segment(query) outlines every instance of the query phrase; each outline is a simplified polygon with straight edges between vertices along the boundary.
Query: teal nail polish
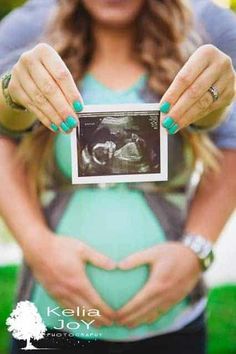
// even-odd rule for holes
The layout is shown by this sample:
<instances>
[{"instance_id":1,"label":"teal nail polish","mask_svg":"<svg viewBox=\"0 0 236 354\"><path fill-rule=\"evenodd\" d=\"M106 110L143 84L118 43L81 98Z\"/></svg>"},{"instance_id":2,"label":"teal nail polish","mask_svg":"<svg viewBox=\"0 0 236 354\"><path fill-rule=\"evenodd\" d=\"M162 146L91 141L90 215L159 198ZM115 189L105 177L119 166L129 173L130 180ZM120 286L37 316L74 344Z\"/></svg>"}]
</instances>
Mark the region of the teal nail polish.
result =
<instances>
[{"instance_id":1,"label":"teal nail polish","mask_svg":"<svg viewBox=\"0 0 236 354\"><path fill-rule=\"evenodd\" d=\"M50 126L51 128L54 132L58 132L59 129L56 124L52 123L51 124Z\"/></svg>"},{"instance_id":2,"label":"teal nail polish","mask_svg":"<svg viewBox=\"0 0 236 354\"><path fill-rule=\"evenodd\" d=\"M169 130L168 128L168 133L171 135L173 135L179 130L179 126L176 122Z\"/></svg>"},{"instance_id":3,"label":"teal nail polish","mask_svg":"<svg viewBox=\"0 0 236 354\"><path fill-rule=\"evenodd\" d=\"M168 113L170 111L171 105L169 102L163 102L160 107L160 111L163 113Z\"/></svg>"},{"instance_id":4,"label":"teal nail polish","mask_svg":"<svg viewBox=\"0 0 236 354\"><path fill-rule=\"evenodd\" d=\"M60 126L64 132L66 132L70 131L70 129L67 125L66 123L62 122L60 125Z\"/></svg>"},{"instance_id":5,"label":"teal nail polish","mask_svg":"<svg viewBox=\"0 0 236 354\"><path fill-rule=\"evenodd\" d=\"M75 111L75 112L79 112L83 110L83 104L79 101L74 101L73 106L73 107Z\"/></svg>"},{"instance_id":6,"label":"teal nail polish","mask_svg":"<svg viewBox=\"0 0 236 354\"><path fill-rule=\"evenodd\" d=\"M162 122L162 126L167 129L171 128L172 125L176 123L175 122L174 119L170 117L166 117Z\"/></svg>"},{"instance_id":7,"label":"teal nail polish","mask_svg":"<svg viewBox=\"0 0 236 354\"><path fill-rule=\"evenodd\" d=\"M69 115L65 121L65 124L71 129L76 127L78 123L77 119L73 118L75 117L70 116Z\"/></svg>"}]
</instances>

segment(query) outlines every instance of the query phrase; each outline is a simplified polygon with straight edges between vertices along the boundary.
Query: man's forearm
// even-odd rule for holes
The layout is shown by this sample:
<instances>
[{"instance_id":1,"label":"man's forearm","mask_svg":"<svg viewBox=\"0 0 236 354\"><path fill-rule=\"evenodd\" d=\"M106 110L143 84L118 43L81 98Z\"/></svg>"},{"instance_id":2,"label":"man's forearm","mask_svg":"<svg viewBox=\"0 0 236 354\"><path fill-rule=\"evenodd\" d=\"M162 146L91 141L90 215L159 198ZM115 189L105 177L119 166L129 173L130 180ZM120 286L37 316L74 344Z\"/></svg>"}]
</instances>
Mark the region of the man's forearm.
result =
<instances>
[{"instance_id":1,"label":"man's forearm","mask_svg":"<svg viewBox=\"0 0 236 354\"><path fill-rule=\"evenodd\" d=\"M200 234L204 236L212 242L216 241L229 218L236 207L236 150L223 150L222 152L223 156L220 162L220 169L219 173L214 172L210 172L204 175L197 190L191 205L188 216L185 229L188 232L195 234Z\"/></svg>"},{"instance_id":2,"label":"man's forearm","mask_svg":"<svg viewBox=\"0 0 236 354\"><path fill-rule=\"evenodd\" d=\"M14 158L17 148L13 142L4 138L0 138L0 159L1 163L0 170L0 213L16 239L24 251L26 251L32 247L39 248L43 241L43 237L48 229L38 201L29 190L23 166L14 162Z\"/></svg>"}]
</instances>

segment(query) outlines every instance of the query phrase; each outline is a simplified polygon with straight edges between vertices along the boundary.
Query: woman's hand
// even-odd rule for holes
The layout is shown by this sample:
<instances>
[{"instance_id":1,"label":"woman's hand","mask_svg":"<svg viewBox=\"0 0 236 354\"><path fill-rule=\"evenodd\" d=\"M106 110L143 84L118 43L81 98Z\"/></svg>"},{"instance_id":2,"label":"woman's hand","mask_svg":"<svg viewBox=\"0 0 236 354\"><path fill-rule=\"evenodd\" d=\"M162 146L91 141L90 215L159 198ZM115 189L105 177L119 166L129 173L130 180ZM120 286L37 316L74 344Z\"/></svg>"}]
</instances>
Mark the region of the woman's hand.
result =
<instances>
[{"instance_id":1,"label":"woman's hand","mask_svg":"<svg viewBox=\"0 0 236 354\"><path fill-rule=\"evenodd\" d=\"M62 307L75 310L78 307L83 307L87 310L92 308L100 311L100 317L93 318L89 317L88 320L95 319L94 326L103 325L107 326L112 324L114 316L113 310L104 302L92 286L87 277L85 270L85 265L88 261L98 267L108 270L112 270L116 265L112 260L94 250L85 244L75 239L67 237L56 236L49 230L47 235L43 235L46 241L36 247L31 246L31 250L25 252L25 257L30 265L35 277L43 286L48 292ZM85 315L82 319L86 319Z\"/></svg>"},{"instance_id":2,"label":"woman's hand","mask_svg":"<svg viewBox=\"0 0 236 354\"><path fill-rule=\"evenodd\" d=\"M31 112L48 128L55 132L59 130L68 133L79 123L75 111L78 112L83 109L82 99L70 72L63 61L54 49L50 46L46 44L39 44L35 47L22 55L17 63L13 68L11 73L12 75L9 85L9 93L13 101L25 107Z\"/></svg>"},{"instance_id":3,"label":"woman's hand","mask_svg":"<svg viewBox=\"0 0 236 354\"><path fill-rule=\"evenodd\" d=\"M133 299L117 312L116 321L121 325L129 327L135 327L143 323L152 323L159 317L170 309L174 305L183 299L189 294L196 284L199 278L201 272L199 262L195 254L181 243L174 242L170 242L165 244L155 246L146 250L132 255L119 263L118 265L122 270L126 270L146 264L150 264L150 275L149 279L142 289Z\"/></svg>"},{"instance_id":4,"label":"woman's hand","mask_svg":"<svg viewBox=\"0 0 236 354\"><path fill-rule=\"evenodd\" d=\"M225 54L212 45L205 45L197 49L180 71L164 95L161 101L161 111L163 114L162 125L167 129L170 134L174 134L179 130L197 121L197 125L206 126L218 124L222 118L225 108L231 104L235 96L235 72L233 68L231 59ZM211 86L215 87L219 94L219 98L214 101L212 96L209 91ZM209 115L214 112L216 116Z\"/></svg>"}]
</instances>

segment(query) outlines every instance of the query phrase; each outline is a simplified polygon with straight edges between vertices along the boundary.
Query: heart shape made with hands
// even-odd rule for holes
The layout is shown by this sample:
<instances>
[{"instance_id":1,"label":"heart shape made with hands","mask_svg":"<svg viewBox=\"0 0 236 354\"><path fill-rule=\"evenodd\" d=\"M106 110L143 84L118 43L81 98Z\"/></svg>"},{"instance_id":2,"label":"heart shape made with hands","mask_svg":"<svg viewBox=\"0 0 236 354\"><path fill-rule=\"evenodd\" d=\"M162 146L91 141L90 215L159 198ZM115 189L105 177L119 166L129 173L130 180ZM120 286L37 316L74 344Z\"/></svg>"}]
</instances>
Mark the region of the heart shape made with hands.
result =
<instances>
[{"instance_id":1,"label":"heart shape made with hands","mask_svg":"<svg viewBox=\"0 0 236 354\"><path fill-rule=\"evenodd\" d=\"M121 308L137 294L147 281L149 276L149 266L147 265L140 266L129 270L122 270L117 267L116 269L112 270L105 270L97 267L90 263L86 265L86 271L89 279L91 283L96 290L99 294L109 306L115 310L117 310Z\"/></svg>"}]
</instances>

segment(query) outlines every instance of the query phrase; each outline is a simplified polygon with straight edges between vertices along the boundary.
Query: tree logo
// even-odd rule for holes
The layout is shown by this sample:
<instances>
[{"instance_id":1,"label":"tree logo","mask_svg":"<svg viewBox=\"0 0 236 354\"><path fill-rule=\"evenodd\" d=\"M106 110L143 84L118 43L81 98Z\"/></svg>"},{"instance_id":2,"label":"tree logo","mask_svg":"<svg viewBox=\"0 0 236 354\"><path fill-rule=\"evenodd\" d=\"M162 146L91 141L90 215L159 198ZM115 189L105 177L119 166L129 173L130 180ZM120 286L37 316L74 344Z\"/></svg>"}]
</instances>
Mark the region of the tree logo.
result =
<instances>
[{"instance_id":1,"label":"tree logo","mask_svg":"<svg viewBox=\"0 0 236 354\"><path fill-rule=\"evenodd\" d=\"M38 340L43 338L45 334L46 330L46 326L45 326L41 317L36 307L32 302L28 301L20 301L5 322L8 327L8 331L12 333L12 335L15 339L22 340L26 340L26 347L22 350L29 350L38 349L31 344L31 339Z\"/></svg>"}]
</instances>

